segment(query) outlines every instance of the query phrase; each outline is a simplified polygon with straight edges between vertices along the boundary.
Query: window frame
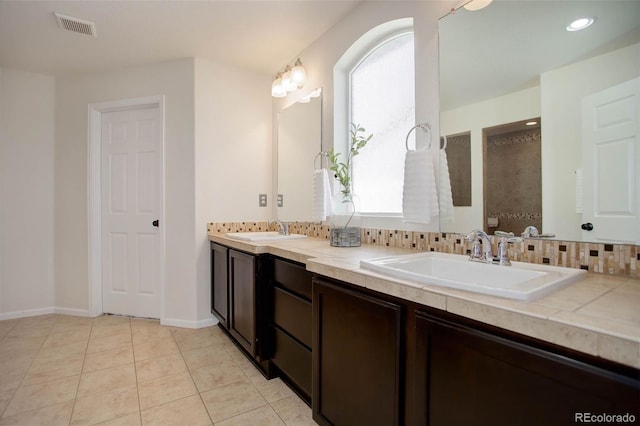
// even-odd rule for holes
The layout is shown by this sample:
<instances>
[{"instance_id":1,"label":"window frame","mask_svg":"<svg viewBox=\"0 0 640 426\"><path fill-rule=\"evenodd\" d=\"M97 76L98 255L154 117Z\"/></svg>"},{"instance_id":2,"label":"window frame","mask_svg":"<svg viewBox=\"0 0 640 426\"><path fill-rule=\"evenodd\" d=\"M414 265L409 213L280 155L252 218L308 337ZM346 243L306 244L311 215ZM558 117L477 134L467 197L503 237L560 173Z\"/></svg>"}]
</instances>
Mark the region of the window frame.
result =
<instances>
[{"instance_id":1,"label":"window frame","mask_svg":"<svg viewBox=\"0 0 640 426\"><path fill-rule=\"evenodd\" d=\"M380 48L386 44L391 42L397 39L412 34L414 41L414 59L415 57L415 32L413 26L402 28L386 34L377 38L375 43L367 49L365 53L352 63L353 64L348 71L347 84L348 99L347 104L347 123L353 122L352 109L353 104L352 87L352 79L354 72L356 72L360 65L364 62ZM363 219L368 218L368 222L382 223L386 223L385 219L392 219L393 221L402 220L403 212L371 212L361 211L360 214ZM415 97L414 99L414 109L415 107ZM347 150L345 145L344 149Z\"/></svg>"}]
</instances>

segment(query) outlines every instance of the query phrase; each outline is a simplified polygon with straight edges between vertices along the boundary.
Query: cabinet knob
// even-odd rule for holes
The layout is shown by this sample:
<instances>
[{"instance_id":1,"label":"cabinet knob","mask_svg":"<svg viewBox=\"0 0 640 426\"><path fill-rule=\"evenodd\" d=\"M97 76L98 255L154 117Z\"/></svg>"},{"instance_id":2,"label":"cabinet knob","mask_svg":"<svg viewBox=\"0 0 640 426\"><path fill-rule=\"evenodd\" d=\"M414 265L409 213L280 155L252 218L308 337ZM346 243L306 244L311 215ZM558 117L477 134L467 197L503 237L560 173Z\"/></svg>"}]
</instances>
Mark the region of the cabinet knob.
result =
<instances>
[{"instance_id":1,"label":"cabinet knob","mask_svg":"<svg viewBox=\"0 0 640 426\"><path fill-rule=\"evenodd\" d=\"M591 231L595 228L594 227L592 223L585 223L581 225L581 228L582 230Z\"/></svg>"},{"instance_id":2,"label":"cabinet knob","mask_svg":"<svg viewBox=\"0 0 640 426\"><path fill-rule=\"evenodd\" d=\"M152 223L153 226L155 227L159 227L159 220L154 220Z\"/></svg>"}]
</instances>

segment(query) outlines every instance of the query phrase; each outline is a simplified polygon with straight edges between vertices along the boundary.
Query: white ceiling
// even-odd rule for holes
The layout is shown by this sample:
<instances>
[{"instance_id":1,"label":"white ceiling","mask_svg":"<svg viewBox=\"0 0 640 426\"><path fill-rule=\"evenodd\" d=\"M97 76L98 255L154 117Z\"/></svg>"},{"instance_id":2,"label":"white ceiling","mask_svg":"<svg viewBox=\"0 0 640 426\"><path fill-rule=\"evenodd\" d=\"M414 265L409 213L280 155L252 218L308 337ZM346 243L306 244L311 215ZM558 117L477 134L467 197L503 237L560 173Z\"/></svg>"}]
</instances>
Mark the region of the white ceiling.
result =
<instances>
[{"instance_id":1,"label":"white ceiling","mask_svg":"<svg viewBox=\"0 0 640 426\"><path fill-rule=\"evenodd\" d=\"M125 1L54 1L0 0L0 66L58 76L135 66L155 62L187 57L200 57L262 73L274 74L336 23L357 4L359 0L253 1L243 0ZM64 31L58 25L54 11L96 23L97 38Z\"/></svg>"},{"instance_id":2,"label":"white ceiling","mask_svg":"<svg viewBox=\"0 0 640 426\"><path fill-rule=\"evenodd\" d=\"M471 12L461 9L441 20L439 25L441 100L441 110L447 110L499 96L537 84L541 73L617 48L640 42L640 0L542 0L532 1L496 0L487 7L479 11ZM585 17L596 17L596 21L590 28L577 32L567 32L565 28L574 18Z\"/></svg>"}]
</instances>

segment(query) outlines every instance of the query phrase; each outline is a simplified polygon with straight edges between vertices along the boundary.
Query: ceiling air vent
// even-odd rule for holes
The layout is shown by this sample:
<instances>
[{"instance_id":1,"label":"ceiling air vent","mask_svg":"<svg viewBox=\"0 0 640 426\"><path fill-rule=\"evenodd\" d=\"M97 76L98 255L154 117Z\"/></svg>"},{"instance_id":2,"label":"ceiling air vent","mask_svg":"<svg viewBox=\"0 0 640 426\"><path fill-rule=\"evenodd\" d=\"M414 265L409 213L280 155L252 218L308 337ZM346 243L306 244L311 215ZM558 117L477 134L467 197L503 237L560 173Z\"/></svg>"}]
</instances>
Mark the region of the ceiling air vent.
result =
<instances>
[{"instance_id":1,"label":"ceiling air vent","mask_svg":"<svg viewBox=\"0 0 640 426\"><path fill-rule=\"evenodd\" d=\"M54 16L55 15L61 28L65 30L74 32L95 37L97 37L95 23L88 21L65 15L54 12Z\"/></svg>"}]
</instances>

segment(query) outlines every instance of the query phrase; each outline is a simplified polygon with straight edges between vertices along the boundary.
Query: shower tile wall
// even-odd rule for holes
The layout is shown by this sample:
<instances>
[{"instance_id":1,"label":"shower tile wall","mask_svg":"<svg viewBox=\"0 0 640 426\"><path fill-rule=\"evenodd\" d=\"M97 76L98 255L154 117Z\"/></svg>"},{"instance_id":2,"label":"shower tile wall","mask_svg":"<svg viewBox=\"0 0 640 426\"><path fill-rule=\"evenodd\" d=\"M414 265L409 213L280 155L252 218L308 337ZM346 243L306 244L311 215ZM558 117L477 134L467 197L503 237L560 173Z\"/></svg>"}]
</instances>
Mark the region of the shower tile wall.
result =
<instances>
[{"instance_id":1,"label":"shower tile wall","mask_svg":"<svg viewBox=\"0 0 640 426\"><path fill-rule=\"evenodd\" d=\"M540 128L532 129L491 136L487 139L485 166L485 185L486 209L487 217L498 218L498 228L491 228L490 231L500 230L518 235L529 225L536 226L542 233L542 209Z\"/></svg>"},{"instance_id":2,"label":"shower tile wall","mask_svg":"<svg viewBox=\"0 0 640 426\"><path fill-rule=\"evenodd\" d=\"M447 161L449 168L452 196L454 206L471 206L471 154L470 143L471 137L469 132L464 134L456 135L447 137L447 148L446 146Z\"/></svg>"}]
</instances>

